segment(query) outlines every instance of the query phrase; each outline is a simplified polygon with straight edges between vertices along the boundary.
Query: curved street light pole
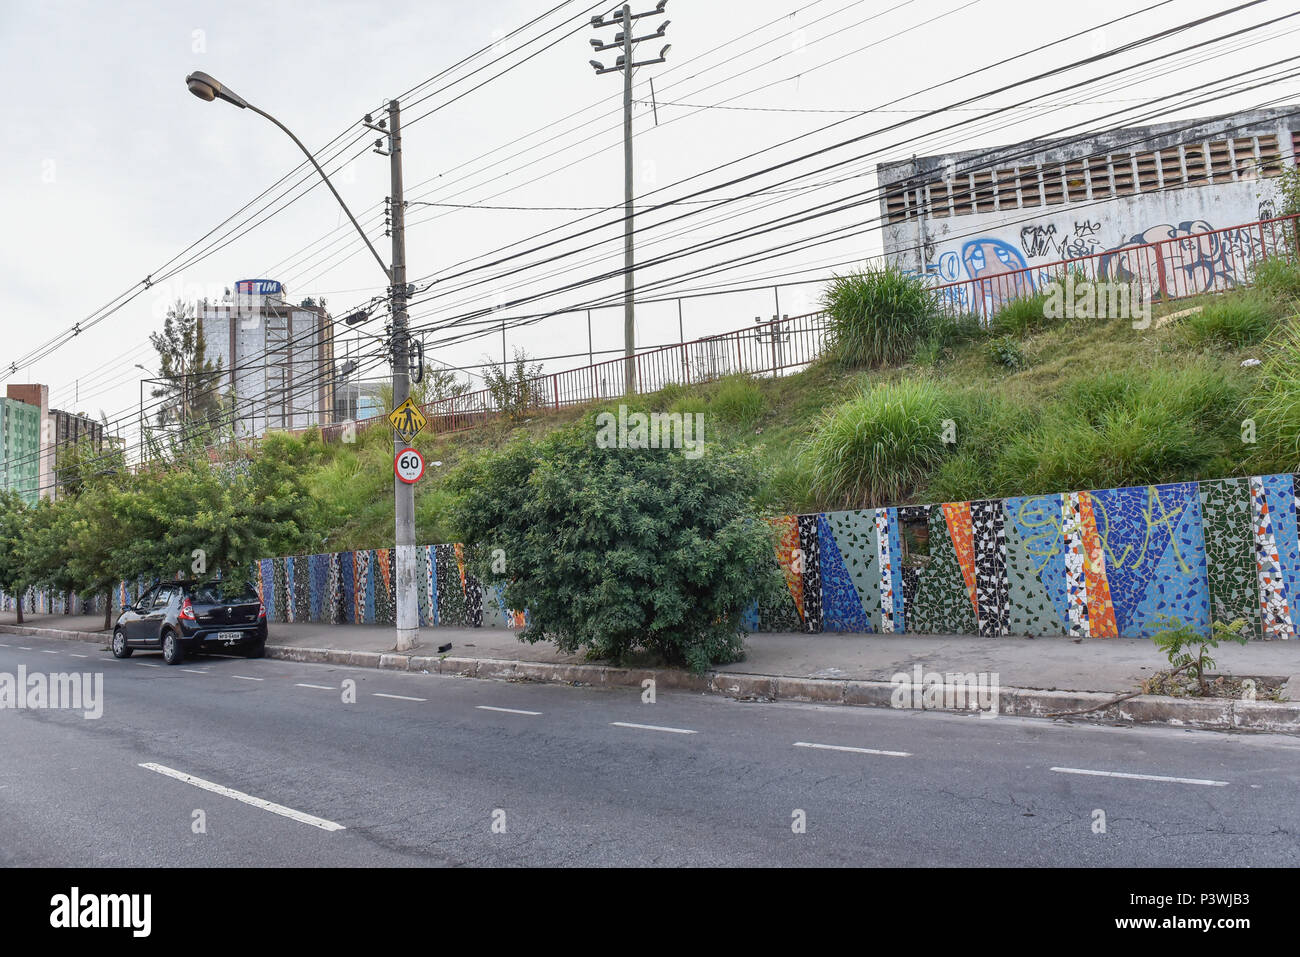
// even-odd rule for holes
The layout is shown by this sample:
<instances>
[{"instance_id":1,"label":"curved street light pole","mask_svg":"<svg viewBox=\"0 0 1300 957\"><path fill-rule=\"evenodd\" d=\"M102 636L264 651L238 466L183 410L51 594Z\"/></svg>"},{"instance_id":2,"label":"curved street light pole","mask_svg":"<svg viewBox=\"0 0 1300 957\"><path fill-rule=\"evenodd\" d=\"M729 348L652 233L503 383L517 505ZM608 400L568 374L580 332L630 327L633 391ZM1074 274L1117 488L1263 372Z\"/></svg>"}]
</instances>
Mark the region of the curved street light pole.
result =
<instances>
[{"instance_id":1,"label":"curved street light pole","mask_svg":"<svg viewBox=\"0 0 1300 957\"><path fill-rule=\"evenodd\" d=\"M292 139L320 175L383 271L388 282L392 315L393 378L394 409L407 400L410 393L409 366L410 361L407 331L407 295L404 232L404 213L399 104L395 99L388 104L391 175L392 267L386 265L319 163L297 136L275 117L251 104L206 73L196 71L186 77L187 87L195 96L209 102L219 98L241 109L249 109L268 120ZM395 557L397 650L402 651L417 647L419 638L419 623L414 515L414 487L395 477ZM394 452L399 453L406 444L395 437Z\"/></svg>"}]
</instances>

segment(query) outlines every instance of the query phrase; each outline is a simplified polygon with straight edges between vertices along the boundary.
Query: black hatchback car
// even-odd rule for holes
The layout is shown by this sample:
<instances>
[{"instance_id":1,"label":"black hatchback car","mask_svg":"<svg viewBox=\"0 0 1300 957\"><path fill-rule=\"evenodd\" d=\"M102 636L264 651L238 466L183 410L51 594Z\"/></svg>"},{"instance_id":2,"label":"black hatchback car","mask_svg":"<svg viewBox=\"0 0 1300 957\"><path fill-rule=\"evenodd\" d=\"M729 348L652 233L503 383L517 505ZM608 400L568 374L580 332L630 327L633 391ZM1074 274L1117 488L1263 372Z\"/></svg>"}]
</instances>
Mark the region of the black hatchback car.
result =
<instances>
[{"instance_id":1,"label":"black hatchback car","mask_svg":"<svg viewBox=\"0 0 1300 957\"><path fill-rule=\"evenodd\" d=\"M239 651L252 658L264 656L267 633L266 609L251 585L236 586L188 581L162 582L147 591L133 604L125 605L113 631L112 650L116 658L128 658L137 650L161 650L168 665L180 664L188 653L200 651Z\"/></svg>"}]
</instances>

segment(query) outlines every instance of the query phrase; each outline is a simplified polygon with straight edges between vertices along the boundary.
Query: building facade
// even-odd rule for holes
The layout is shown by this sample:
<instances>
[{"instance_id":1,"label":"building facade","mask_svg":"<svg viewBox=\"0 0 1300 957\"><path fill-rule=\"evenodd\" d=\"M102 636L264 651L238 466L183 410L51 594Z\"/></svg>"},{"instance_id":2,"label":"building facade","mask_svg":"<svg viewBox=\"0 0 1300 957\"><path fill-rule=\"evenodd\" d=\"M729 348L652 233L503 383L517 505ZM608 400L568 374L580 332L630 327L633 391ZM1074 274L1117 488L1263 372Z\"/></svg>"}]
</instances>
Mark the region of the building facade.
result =
<instances>
[{"instance_id":1,"label":"building facade","mask_svg":"<svg viewBox=\"0 0 1300 957\"><path fill-rule=\"evenodd\" d=\"M13 395L17 391L34 388L30 386L9 386L5 397L0 399L0 481L4 488L16 491L28 505L34 505L40 496L42 487L42 467L44 460L41 441L42 427L41 407Z\"/></svg>"},{"instance_id":2,"label":"building facade","mask_svg":"<svg viewBox=\"0 0 1300 957\"><path fill-rule=\"evenodd\" d=\"M281 284L263 280L237 282L235 294L222 304L203 304L199 311L209 359L223 363L223 395L233 404L236 436L242 438L259 437L268 431L301 429L333 423L335 410L334 323L323 308L313 305L295 305L287 300Z\"/></svg>"},{"instance_id":3,"label":"building facade","mask_svg":"<svg viewBox=\"0 0 1300 957\"><path fill-rule=\"evenodd\" d=\"M1118 130L1081 138L1032 141L1004 147L917 158L878 166L885 256L936 285L989 278L1027 268L1251 223L1276 216L1278 200L1275 178L1295 163L1300 141L1300 106ZM1187 243L1185 259L1174 266L1197 290L1223 288L1237 281L1233 243L1255 241L1249 230Z\"/></svg>"}]
</instances>

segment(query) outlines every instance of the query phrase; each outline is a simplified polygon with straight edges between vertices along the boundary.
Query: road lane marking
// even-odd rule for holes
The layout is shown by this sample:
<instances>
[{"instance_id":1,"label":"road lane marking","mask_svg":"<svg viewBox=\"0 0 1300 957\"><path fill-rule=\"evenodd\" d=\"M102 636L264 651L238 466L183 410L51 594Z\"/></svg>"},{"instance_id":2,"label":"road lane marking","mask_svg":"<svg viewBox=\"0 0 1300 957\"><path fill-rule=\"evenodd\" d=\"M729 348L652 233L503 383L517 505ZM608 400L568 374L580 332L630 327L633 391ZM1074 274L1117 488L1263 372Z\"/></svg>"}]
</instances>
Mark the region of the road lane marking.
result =
<instances>
[{"instance_id":1,"label":"road lane marking","mask_svg":"<svg viewBox=\"0 0 1300 957\"><path fill-rule=\"evenodd\" d=\"M539 716L543 713L533 711L487 706L475 706L480 710L528 716Z\"/></svg>"},{"instance_id":2,"label":"road lane marking","mask_svg":"<svg viewBox=\"0 0 1300 957\"><path fill-rule=\"evenodd\" d=\"M1216 787L1227 786L1230 782L1212 780L1131 773L1059 767L1053 767L1049 770L1056 772L1092 776L1099 776L1148 781L1172 783L1178 783Z\"/></svg>"},{"instance_id":3,"label":"road lane marking","mask_svg":"<svg viewBox=\"0 0 1300 957\"><path fill-rule=\"evenodd\" d=\"M298 683L294 686L318 690L336 691L334 687L311 684Z\"/></svg>"},{"instance_id":4,"label":"road lane marking","mask_svg":"<svg viewBox=\"0 0 1300 957\"><path fill-rule=\"evenodd\" d=\"M865 748L805 742L795 742L793 746L812 749L866 754L887 756L906 757L913 756L910 752Z\"/></svg>"},{"instance_id":5,"label":"road lane marking","mask_svg":"<svg viewBox=\"0 0 1300 957\"><path fill-rule=\"evenodd\" d=\"M180 670L188 673L201 674L205 674L210 673L202 670L188 669L180 669Z\"/></svg>"},{"instance_id":6,"label":"road lane marking","mask_svg":"<svg viewBox=\"0 0 1300 957\"><path fill-rule=\"evenodd\" d=\"M679 734L694 734L699 733L694 730L657 726L620 722L612 722L611 725L621 727L635 729L656 731Z\"/></svg>"},{"instance_id":7,"label":"road lane marking","mask_svg":"<svg viewBox=\"0 0 1300 957\"><path fill-rule=\"evenodd\" d=\"M25 650L29 651L34 649L32 647L22 646L18 646L19 651L20 650Z\"/></svg>"},{"instance_id":8,"label":"road lane marking","mask_svg":"<svg viewBox=\"0 0 1300 957\"><path fill-rule=\"evenodd\" d=\"M5 648L12 647L8 644L0 643L0 647L3 647Z\"/></svg>"},{"instance_id":9,"label":"road lane marking","mask_svg":"<svg viewBox=\"0 0 1300 957\"><path fill-rule=\"evenodd\" d=\"M142 662L137 662L138 665L144 667L159 668L163 666L154 663Z\"/></svg>"},{"instance_id":10,"label":"road lane marking","mask_svg":"<svg viewBox=\"0 0 1300 957\"><path fill-rule=\"evenodd\" d=\"M50 650L42 650L42 653L50 654L55 655L59 654L59 652Z\"/></svg>"},{"instance_id":11,"label":"road lane marking","mask_svg":"<svg viewBox=\"0 0 1300 957\"><path fill-rule=\"evenodd\" d=\"M77 658L82 658L84 659L89 657L89 656L82 654L76 654L74 653L70 656Z\"/></svg>"},{"instance_id":12,"label":"road lane marking","mask_svg":"<svg viewBox=\"0 0 1300 957\"><path fill-rule=\"evenodd\" d=\"M241 680L257 681L259 682L264 680L263 678L238 675L230 675L231 678Z\"/></svg>"},{"instance_id":13,"label":"road lane marking","mask_svg":"<svg viewBox=\"0 0 1300 957\"><path fill-rule=\"evenodd\" d=\"M271 802L207 781L184 772L153 763L142 763L138 766L200 788L321 829L329 831L337 831L346 829L343 825Z\"/></svg>"},{"instance_id":14,"label":"road lane marking","mask_svg":"<svg viewBox=\"0 0 1300 957\"><path fill-rule=\"evenodd\" d=\"M396 700L401 700L415 702L424 702L428 700L423 698L381 693L372 693L372 696Z\"/></svg>"}]
</instances>

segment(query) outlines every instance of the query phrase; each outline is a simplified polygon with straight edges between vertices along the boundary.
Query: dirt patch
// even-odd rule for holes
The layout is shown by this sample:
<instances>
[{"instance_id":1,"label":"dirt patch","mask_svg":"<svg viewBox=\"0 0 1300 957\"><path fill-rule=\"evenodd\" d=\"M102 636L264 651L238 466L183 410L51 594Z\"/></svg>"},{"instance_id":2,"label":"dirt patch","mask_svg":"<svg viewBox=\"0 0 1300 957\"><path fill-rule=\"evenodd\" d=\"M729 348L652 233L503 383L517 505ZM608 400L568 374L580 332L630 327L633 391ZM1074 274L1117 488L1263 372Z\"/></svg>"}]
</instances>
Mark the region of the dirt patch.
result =
<instances>
[{"instance_id":1,"label":"dirt patch","mask_svg":"<svg viewBox=\"0 0 1300 957\"><path fill-rule=\"evenodd\" d=\"M1187 672L1174 674L1169 671L1161 671L1143 681L1143 693L1182 698L1205 698L1251 699L1258 700L1280 701L1280 691L1287 679L1274 676L1242 676L1209 674L1206 678L1206 693L1203 694L1195 677Z\"/></svg>"}]
</instances>

